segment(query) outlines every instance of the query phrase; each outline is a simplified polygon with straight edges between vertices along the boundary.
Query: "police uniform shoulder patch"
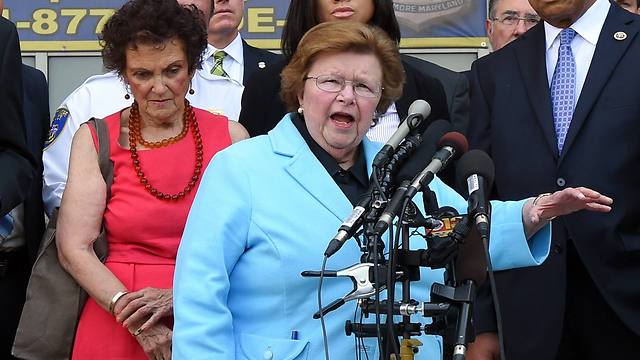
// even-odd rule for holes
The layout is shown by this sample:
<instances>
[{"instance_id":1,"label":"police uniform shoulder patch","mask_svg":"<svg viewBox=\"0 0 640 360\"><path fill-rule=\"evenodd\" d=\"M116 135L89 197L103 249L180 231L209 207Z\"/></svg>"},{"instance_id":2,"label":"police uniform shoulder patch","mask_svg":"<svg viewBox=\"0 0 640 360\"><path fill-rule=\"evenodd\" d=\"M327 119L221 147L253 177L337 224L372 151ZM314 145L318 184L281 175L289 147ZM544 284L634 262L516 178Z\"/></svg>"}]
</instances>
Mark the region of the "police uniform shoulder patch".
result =
<instances>
[{"instance_id":1,"label":"police uniform shoulder patch","mask_svg":"<svg viewBox=\"0 0 640 360\"><path fill-rule=\"evenodd\" d=\"M56 110L55 115L51 124L50 130L44 145L45 151L49 146L53 144L57 138L64 128L66 124L70 113L66 108L62 107Z\"/></svg>"}]
</instances>

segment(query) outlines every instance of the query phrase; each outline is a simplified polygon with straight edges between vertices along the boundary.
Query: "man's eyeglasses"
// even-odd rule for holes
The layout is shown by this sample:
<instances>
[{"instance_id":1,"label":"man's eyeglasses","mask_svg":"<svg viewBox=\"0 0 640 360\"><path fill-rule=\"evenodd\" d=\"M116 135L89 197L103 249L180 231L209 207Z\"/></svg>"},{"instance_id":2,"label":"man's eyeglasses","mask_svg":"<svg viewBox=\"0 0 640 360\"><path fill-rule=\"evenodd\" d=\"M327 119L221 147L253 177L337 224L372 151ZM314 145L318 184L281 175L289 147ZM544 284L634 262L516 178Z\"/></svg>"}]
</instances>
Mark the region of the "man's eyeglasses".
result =
<instances>
[{"instance_id":1,"label":"man's eyeglasses","mask_svg":"<svg viewBox=\"0 0 640 360\"><path fill-rule=\"evenodd\" d=\"M513 27L517 26L521 20L524 24L527 29L528 29L534 26L540 22L540 17L529 16L521 17L514 15L505 15L500 18L493 18L492 21L497 21L501 23L506 26Z\"/></svg>"},{"instance_id":2,"label":"man's eyeglasses","mask_svg":"<svg viewBox=\"0 0 640 360\"><path fill-rule=\"evenodd\" d=\"M332 93L336 93L341 91L346 87L347 83L350 83L356 95L368 98L374 98L380 95L383 88L378 84L374 84L361 81L354 81L346 80L340 76L336 75L320 75L316 76L308 76L304 78L305 81L311 79L315 80L316 86L321 90Z\"/></svg>"}]
</instances>

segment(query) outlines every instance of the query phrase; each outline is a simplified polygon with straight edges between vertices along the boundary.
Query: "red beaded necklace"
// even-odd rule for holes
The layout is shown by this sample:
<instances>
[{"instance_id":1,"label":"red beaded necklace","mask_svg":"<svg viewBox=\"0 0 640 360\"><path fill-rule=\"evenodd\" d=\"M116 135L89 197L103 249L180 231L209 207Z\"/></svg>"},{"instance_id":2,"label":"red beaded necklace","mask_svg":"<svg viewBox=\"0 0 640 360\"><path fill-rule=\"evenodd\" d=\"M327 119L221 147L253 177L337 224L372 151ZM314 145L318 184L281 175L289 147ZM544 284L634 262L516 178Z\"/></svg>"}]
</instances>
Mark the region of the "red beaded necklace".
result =
<instances>
[{"instance_id":1,"label":"red beaded necklace","mask_svg":"<svg viewBox=\"0 0 640 360\"><path fill-rule=\"evenodd\" d=\"M182 199L194 188L196 183L199 179L202 167L203 157L203 152L202 139L200 134L196 117L189 102L185 99L184 123L181 133L173 137L156 142L148 142L142 138L141 132L139 111L137 102L134 102L130 110L130 114L128 123L129 127L129 146L130 154L134 168L140 182L150 194L161 200L173 201ZM149 148L160 148L175 143L185 137L190 125L195 145L195 150L196 158L194 171L191 179L182 191L176 194L163 193L151 185L145 175L141 168L139 157L137 151L137 142Z\"/></svg>"}]
</instances>

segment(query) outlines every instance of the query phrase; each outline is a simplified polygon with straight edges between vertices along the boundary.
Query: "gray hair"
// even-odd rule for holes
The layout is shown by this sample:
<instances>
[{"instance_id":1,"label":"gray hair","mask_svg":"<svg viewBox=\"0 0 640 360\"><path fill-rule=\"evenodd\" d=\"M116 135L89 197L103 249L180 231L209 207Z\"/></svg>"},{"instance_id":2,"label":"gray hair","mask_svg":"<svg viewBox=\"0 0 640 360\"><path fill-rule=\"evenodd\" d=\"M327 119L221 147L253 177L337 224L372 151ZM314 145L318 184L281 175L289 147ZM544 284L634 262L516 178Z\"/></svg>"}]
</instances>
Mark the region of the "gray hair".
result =
<instances>
[{"instance_id":1,"label":"gray hair","mask_svg":"<svg viewBox=\"0 0 640 360\"><path fill-rule=\"evenodd\" d=\"M496 10L498 3L501 0L489 0L488 5L488 11L489 19L494 19L496 15Z\"/></svg>"}]
</instances>

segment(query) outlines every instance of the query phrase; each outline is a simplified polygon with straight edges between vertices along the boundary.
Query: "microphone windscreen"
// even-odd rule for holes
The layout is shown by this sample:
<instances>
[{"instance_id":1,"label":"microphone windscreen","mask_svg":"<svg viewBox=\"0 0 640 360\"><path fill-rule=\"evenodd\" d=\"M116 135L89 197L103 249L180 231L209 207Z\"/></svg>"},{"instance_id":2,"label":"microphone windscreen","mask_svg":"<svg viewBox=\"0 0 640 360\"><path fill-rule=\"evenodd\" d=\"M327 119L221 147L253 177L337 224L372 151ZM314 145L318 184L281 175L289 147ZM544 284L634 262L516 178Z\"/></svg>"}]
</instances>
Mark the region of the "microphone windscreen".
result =
<instances>
[{"instance_id":1,"label":"microphone windscreen","mask_svg":"<svg viewBox=\"0 0 640 360\"><path fill-rule=\"evenodd\" d=\"M422 140L421 147L418 148L418 152L422 148L426 147L427 148L432 149L432 153L423 153L429 158L424 161L429 161L437 149L438 144L440 140L446 133L450 132L452 127L451 123L445 120L439 119L432 122L425 131L422 136Z\"/></svg>"},{"instance_id":2,"label":"microphone windscreen","mask_svg":"<svg viewBox=\"0 0 640 360\"><path fill-rule=\"evenodd\" d=\"M468 142L465 136L459 132L451 131L443 135L439 140L437 144L437 148L441 148L445 146L449 146L456 150L452 159L457 159L461 156L468 151Z\"/></svg>"},{"instance_id":3,"label":"microphone windscreen","mask_svg":"<svg viewBox=\"0 0 640 360\"><path fill-rule=\"evenodd\" d=\"M430 105L427 101L420 99L413 101L408 110L408 115L415 114L419 114L425 119L429 116L431 112L431 107Z\"/></svg>"},{"instance_id":4,"label":"microphone windscreen","mask_svg":"<svg viewBox=\"0 0 640 360\"><path fill-rule=\"evenodd\" d=\"M494 163L487 153L481 150L475 149L463 155L456 165L456 174L458 183L464 187L469 176L476 174L484 178L488 190L492 187L495 174L495 168Z\"/></svg>"},{"instance_id":5,"label":"microphone windscreen","mask_svg":"<svg viewBox=\"0 0 640 360\"><path fill-rule=\"evenodd\" d=\"M425 131L420 144L415 151L399 169L395 177L396 181L411 180L428 165L436 151L438 142L443 136L445 134L451 130L451 124L445 120L440 119L432 122Z\"/></svg>"}]
</instances>

